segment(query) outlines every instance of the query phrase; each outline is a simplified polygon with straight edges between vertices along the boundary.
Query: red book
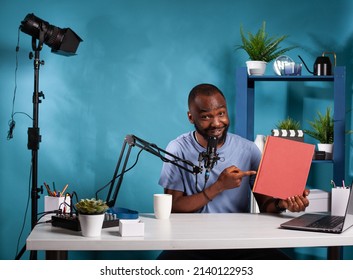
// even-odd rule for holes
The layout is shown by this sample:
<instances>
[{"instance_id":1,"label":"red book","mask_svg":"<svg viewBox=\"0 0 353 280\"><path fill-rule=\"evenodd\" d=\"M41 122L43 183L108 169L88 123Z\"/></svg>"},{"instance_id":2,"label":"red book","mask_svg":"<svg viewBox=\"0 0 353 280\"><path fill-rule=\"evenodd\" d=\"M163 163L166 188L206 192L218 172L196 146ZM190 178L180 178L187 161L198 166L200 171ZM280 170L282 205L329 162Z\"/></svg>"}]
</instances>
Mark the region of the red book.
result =
<instances>
[{"instance_id":1,"label":"red book","mask_svg":"<svg viewBox=\"0 0 353 280\"><path fill-rule=\"evenodd\" d=\"M311 165L315 148L314 145L273 136L268 136L265 145L261 161L256 177L255 183L253 188L253 192L262 194L282 199L297 195L302 195L305 188Z\"/></svg>"}]
</instances>

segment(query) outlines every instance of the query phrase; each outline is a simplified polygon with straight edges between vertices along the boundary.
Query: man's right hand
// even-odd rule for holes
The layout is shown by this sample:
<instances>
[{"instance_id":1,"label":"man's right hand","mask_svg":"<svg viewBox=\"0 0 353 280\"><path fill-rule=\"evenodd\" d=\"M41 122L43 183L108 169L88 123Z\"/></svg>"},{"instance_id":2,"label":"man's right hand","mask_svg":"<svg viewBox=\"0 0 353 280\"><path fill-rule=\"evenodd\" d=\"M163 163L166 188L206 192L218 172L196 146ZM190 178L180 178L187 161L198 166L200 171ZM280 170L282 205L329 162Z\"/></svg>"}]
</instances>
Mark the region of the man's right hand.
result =
<instances>
[{"instance_id":1,"label":"man's right hand","mask_svg":"<svg viewBox=\"0 0 353 280\"><path fill-rule=\"evenodd\" d=\"M222 172L218 178L218 182L220 186L223 190L235 188L240 186L242 181L243 176L248 176L255 175L257 171L243 171L237 167L235 166L230 166L222 171Z\"/></svg>"},{"instance_id":2,"label":"man's right hand","mask_svg":"<svg viewBox=\"0 0 353 280\"><path fill-rule=\"evenodd\" d=\"M250 176L256 174L256 171L243 171L238 168L233 166L227 168L221 173L216 182L201 192L196 194L190 195L186 195L181 191L166 189L165 188L165 192L173 195L172 212L186 213L198 211L200 209L224 190L235 188L240 186L243 176ZM207 192L205 196L204 192Z\"/></svg>"}]
</instances>

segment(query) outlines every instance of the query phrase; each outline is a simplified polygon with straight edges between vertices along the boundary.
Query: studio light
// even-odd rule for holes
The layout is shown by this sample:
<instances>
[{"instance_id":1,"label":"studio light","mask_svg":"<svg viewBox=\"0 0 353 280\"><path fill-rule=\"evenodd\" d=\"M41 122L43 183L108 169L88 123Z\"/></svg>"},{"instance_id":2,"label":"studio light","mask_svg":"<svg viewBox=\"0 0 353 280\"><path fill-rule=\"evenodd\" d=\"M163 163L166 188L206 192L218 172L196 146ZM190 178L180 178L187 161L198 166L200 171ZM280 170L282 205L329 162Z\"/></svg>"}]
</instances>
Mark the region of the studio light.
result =
<instances>
[{"instance_id":1,"label":"studio light","mask_svg":"<svg viewBox=\"0 0 353 280\"><path fill-rule=\"evenodd\" d=\"M18 29L32 37L32 53L31 51L28 58L33 59L34 73L34 88L32 101L33 105L33 126L28 128L28 149L32 151L31 166L31 177L32 181L31 196L31 228L33 229L36 225L38 221L38 200L42 191L43 187L38 188L38 152L41 139L39 124L39 105L44 97L43 91L39 91L39 74L40 66L44 65L44 60L40 60L40 52L44 44L50 47L52 52L55 53L66 56L71 56L75 55L77 49L82 39L74 32L69 28L59 28L37 17L33 14L27 14ZM37 251L30 251L30 259L37 259ZM17 259L27 250L25 245L16 258Z\"/></svg>"},{"instance_id":2,"label":"studio light","mask_svg":"<svg viewBox=\"0 0 353 280\"><path fill-rule=\"evenodd\" d=\"M60 28L50 24L47 22L37 17L33 13L27 15L21 23L20 28L21 31L31 36L35 39L39 40L40 44L45 44L51 48L52 52L62 55L68 56L75 55L77 49L79 45L82 40L76 33L69 28Z\"/></svg>"}]
</instances>

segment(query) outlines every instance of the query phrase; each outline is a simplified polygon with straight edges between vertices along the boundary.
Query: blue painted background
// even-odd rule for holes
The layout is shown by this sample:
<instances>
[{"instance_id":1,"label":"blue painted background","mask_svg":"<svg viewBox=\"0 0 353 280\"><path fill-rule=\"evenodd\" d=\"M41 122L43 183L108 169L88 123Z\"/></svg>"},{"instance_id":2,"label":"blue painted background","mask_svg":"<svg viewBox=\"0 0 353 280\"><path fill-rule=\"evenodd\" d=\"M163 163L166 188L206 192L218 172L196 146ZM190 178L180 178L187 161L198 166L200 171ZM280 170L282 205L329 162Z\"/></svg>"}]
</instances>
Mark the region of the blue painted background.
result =
<instances>
[{"instance_id":1,"label":"blue painted background","mask_svg":"<svg viewBox=\"0 0 353 280\"><path fill-rule=\"evenodd\" d=\"M187 94L193 86L202 82L214 83L222 89L227 97L234 130L235 72L237 67L246 65L247 55L241 51L234 52L234 46L240 43L239 28L242 23L245 29L254 32L260 27L263 20L267 21L267 31L273 35L289 34L289 38L283 46L294 45L300 46L287 54L295 60L300 53L310 67L322 52L333 50L337 55L337 65L345 65L347 69L347 129L351 128L351 115L353 28L352 23L353 3L348 0L331 1L327 0L268 1L192 0L166 1L160 0L40 1L28 0L24 1L0 0L0 90L1 94L0 111L0 196L0 259L14 259L17 250L21 249L30 230L30 168L31 152L27 148L27 129L33 125L31 119L23 114L15 114L16 125L13 140L6 140L15 88L15 50L20 23L29 12L60 28L71 27L83 40L75 57L65 57L52 54L49 47L44 46L39 57L46 62L40 69L39 89L46 95L39 107L39 125L42 137L39 152L39 185L45 181L60 188L69 183L69 191L76 191L81 198L93 196L95 191L107 183L112 177L125 134L133 134L164 148L170 139L193 128L187 121ZM255 133L269 134L275 123L290 114L304 123L333 102L325 86L289 85L260 85L261 93L256 100L256 120ZM157 184L162 163L158 158L143 152L137 166L125 176L117 205L145 212L152 212L152 194L163 190ZM27 56L31 50L31 37L20 32L15 111L32 115L32 99L34 79L33 62ZM130 252L115 253L73 252L70 258L154 258L157 252ZM311 249L297 254L299 258L321 258L326 252ZM347 181L352 177L350 138L347 138ZM298 91L305 97L305 109L298 107ZM320 185L325 188L330 178L329 174ZM44 204L42 195L38 203L41 212ZM268 65L267 74L273 74L272 63ZM26 222L22 235L21 231L24 220Z\"/></svg>"}]
</instances>

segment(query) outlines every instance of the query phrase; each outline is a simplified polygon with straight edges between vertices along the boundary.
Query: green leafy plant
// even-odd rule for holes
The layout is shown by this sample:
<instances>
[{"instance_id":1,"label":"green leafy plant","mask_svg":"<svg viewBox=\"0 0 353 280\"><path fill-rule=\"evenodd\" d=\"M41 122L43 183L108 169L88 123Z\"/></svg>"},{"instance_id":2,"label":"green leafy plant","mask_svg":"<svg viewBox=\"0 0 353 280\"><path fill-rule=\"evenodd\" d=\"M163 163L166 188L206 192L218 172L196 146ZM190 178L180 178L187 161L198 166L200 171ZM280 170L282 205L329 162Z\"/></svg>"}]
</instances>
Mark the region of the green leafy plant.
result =
<instances>
[{"instance_id":1,"label":"green leafy plant","mask_svg":"<svg viewBox=\"0 0 353 280\"><path fill-rule=\"evenodd\" d=\"M86 214L90 215L99 214L105 213L108 209L109 208L106 203L102 200L97 200L93 198L89 199L82 199L77 203L75 204L75 208L76 208L79 214Z\"/></svg>"},{"instance_id":2,"label":"green leafy plant","mask_svg":"<svg viewBox=\"0 0 353 280\"><path fill-rule=\"evenodd\" d=\"M311 130L305 130L304 132L308 135L316 139L321 143L330 144L332 144L334 140L334 123L333 118L331 114L331 109L329 106L326 110L325 116L319 112L317 112L317 116L313 121L309 121L310 127L311 125Z\"/></svg>"},{"instance_id":3,"label":"green leafy plant","mask_svg":"<svg viewBox=\"0 0 353 280\"><path fill-rule=\"evenodd\" d=\"M293 119L289 117L286 118L286 119L279 121L276 125L276 126L278 129L291 130L300 130L301 124L300 126L300 122Z\"/></svg>"},{"instance_id":4,"label":"green leafy plant","mask_svg":"<svg viewBox=\"0 0 353 280\"><path fill-rule=\"evenodd\" d=\"M262 27L257 31L256 35L250 32L245 33L242 25L240 28L240 32L242 43L242 45L238 45L235 50L241 49L245 50L249 56L250 60L270 62L271 61L290 50L291 50L297 47L295 46L284 48L280 48L280 43L284 41L289 35L283 35L278 37L270 36L266 31L266 22L263 20Z\"/></svg>"}]
</instances>

